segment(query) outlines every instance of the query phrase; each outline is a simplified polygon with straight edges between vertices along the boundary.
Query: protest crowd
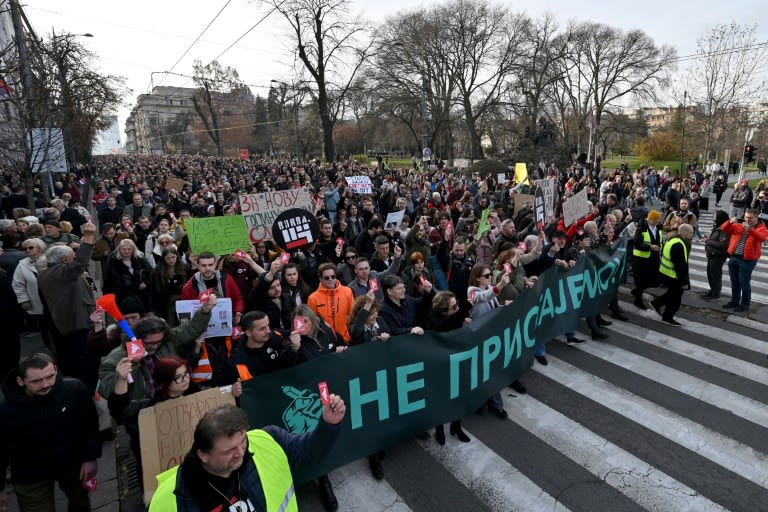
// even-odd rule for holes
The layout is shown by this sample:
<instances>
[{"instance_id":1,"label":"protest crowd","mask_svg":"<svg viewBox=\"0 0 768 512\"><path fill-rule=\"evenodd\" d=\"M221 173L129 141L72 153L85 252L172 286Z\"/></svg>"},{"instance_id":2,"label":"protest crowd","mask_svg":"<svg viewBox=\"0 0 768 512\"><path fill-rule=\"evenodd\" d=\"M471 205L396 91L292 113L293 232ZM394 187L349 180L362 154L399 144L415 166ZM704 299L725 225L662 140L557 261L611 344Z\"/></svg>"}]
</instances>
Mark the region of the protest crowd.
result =
<instances>
[{"instance_id":1,"label":"protest crowd","mask_svg":"<svg viewBox=\"0 0 768 512\"><path fill-rule=\"evenodd\" d=\"M684 292L689 289L688 256L692 242L706 244L710 301L720 300L723 267L727 261L734 293L724 308L749 311L751 273L768 237L768 178L754 190L740 181L729 205L719 206L728 171L690 166L685 176L652 167L606 169L585 164L560 169L545 162L514 168L500 177L452 169L439 160L397 169L380 160L364 166L352 160L332 164L251 158L247 160L197 156L113 155L100 157L76 173L59 175L49 195L39 178L34 187L35 208L30 208L21 176L1 171L0 276L5 317L0 412L0 476L10 467L10 479L22 510L47 510L42 503L52 499L52 481L58 481L73 511L89 510L87 485L95 472L101 441L112 429L101 429L92 396L97 393L108 405L108 414L127 429L139 474L142 470L138 415L141 409L214 387L231 386L232 398L239 399L244 381L400 335L452 331L514 301L549 268L572 269L585 254L628 236L629 280L636 308L656 310L672 326ZM270 490L290 486L290 470L328 452L339 434L345 402L332 394L315 433L296 436L274 426L251 432L238 408L217 408L195 429L195 444L178 472L163 479L149 510L175 510L174 500L192 500L208 512L242 501L249 510L271 510L285 498L294 510L296 498ZM189 233L202 220L244 215L244 198L301 190L320 228L308 244L289 250L274 241L270 225L255 226L248 241L225 255L201 246ZM604 326L627 320L616 296L605 312L584 318L593 341L610 338ZM129 334L96 302L109 294L142 347L137 358ZM19 361L24 333L39 332L51 355L36 354ZM492 420L508 418L498 392L476 411ZM325 510L338 509L331 479L326 474L316 479ZM228 310L215 336L206 335L212 313L226 299ZM718 208L712 233L702 233L698 221L700 209ZM385 478L384 453L367 457L373 478ZM448 432L462 442L471 442L455 417ZM546 342L535 347L535 362L547 366ZM569 331L561 341L574 346L587 341ZM29 460L49 460L47 471L32 471ZM446 444L444 426L434 428L435 443ZM646 290L662 286L665 293L649 302ZM0 512L9 506L7 491L0 485ZM535 203L537 188L546 192L542 210ZM527 392L521 381L508 383L518 394ZM224 461L225 450L236 451L235 460ZM264 464L282 469L267 477Z\"/></svg>"}]
</instances>

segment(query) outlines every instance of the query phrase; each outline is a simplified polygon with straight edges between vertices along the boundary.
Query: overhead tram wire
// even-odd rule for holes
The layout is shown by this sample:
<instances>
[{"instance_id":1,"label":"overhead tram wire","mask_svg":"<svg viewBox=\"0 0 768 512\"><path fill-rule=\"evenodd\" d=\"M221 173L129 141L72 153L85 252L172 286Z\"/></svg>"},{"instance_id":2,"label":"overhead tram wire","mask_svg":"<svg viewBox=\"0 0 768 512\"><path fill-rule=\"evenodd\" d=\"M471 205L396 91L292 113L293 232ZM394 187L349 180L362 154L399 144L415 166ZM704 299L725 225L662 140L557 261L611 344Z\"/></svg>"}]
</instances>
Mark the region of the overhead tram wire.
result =
<instances>
[{"instance_id":1,"label":"overhead tram wire","mask_svg":"<svg viewBox=\"0 0 768 512\"><path fill-rule=\"evenodd\" d=\"M279 5L271 8L267 13L226 48L223 51L210 61L211 62L218 60L219 58L232 48L254 29L258 26L264 21L287 0L283 0ZM191 77L180 87L185 87L193 78Z\"/></svg>"},{"instance_id":2,"label":"overhead tram wire","mask_svg":"<svg viewBox=\"0 0 768 512\"><path fill-rule=\"evenodd\" d=\"M226 4L222 7L214 17L197 37L189 46L170 69L171 73L175 68L188 53L192 48L200 39L232 1L233 0L227 0ZM167 75L164 75L158 84L158 86L162 84L163 81Z\"/></svg>"}]
</instances>

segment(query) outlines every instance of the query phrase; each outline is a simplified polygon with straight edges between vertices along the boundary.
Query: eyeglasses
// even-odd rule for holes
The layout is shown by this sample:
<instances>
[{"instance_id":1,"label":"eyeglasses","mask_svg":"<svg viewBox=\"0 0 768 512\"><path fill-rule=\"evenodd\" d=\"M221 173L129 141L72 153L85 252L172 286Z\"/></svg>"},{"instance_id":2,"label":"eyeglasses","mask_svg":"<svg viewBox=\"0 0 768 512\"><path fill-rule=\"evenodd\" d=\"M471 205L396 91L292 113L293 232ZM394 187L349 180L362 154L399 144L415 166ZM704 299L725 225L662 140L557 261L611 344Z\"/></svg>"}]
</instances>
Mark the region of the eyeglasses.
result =
<instances>
[{"instance_id":1,"label":"eyeglasses","mask_svg":"<svg viewBox=\"0 0 768 512\"><path fill-rule=\"evenodd\" d=\"M357 256L353 255L349 255L344 258L346 259L353 259Z\"/></svg>"},{"instance_id":2,"label":"eyeglasses","mask_svg":"<svg viewBox=\"0 0 768 512\"><path fill-rule=\"evenodd\" d=\"M323 276L322 279L327 281L331 281L336 279L336 275L329 275L327 276Z\"/></svg>"},{"instance_id":3,"label":"eyeglasses","mask_svg":"<svg viewBox=\"0 0 768 512\"><path fill-rule=\"evenodd\" d=\"M167 241L158 241L159 245L169 245L173 242L165 240Z\"/></svg>"},{"instance_id":4,"label":"eyeglasses","mask_svg":"<svg viewBox=\"0 0 768 512\"><path fill-rule=\"evenodd\" d=\"M175 383L180 384L190 377L190 373L191 372L187 371L180 375L176 375L173 379Z\"/></svg>"},{"instance_id":5,"label":"eyeglasses","mask_svg":"<svg viewBox=\"0 0 768 512\"><path fill-rule=\"evenodd\" d=\"M481 277L486 278L490 278L492 274L491 273L487 273L480 276Z\"/></svg>"},{"instance_id":6,"label":"eyeglasses","mask_svg":"<svg viewBox=\"0 0 768 512\"><path fill-rule=\"evenodd\" d=\"M26 246L22 248L26 251L29 251L34 249L37 247L35 246Z\"/></svg>"}]
</instances>

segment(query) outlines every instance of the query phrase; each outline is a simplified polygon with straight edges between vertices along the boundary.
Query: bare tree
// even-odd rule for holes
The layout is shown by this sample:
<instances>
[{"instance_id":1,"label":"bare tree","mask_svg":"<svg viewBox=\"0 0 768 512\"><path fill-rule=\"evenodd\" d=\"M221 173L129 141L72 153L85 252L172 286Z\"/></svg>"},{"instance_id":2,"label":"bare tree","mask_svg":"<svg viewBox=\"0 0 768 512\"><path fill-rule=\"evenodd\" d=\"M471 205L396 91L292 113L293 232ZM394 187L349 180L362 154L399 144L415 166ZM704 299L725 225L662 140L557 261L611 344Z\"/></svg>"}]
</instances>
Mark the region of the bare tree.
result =
<instances>
[{"instance_id":1,"label":"bare tree","mask_svg":"<svg viewBox=\"0 0 768 512\"><path fill-rule=\"evenodd\" d=\"M220 116L221 99L225 93L230 93L235 90L245 88L236 69L229 67L223 67L215 60L204 66L201 61L195 60L193 67L194 83L200 88L191 98L196 112L204 126L207 134L215 146L219 156L224 156L224 147Z\"/></svg>"},{"instance_id":2,"label":"bare tree","mask_svg":"<svg viewBox=\"0 0 768 512\"><path fill-rule=\"evenodd\" d=\"M577 73L577 77L568 76L573 106L578 106L580 114L585 118L594 110L595 139L600 137L601 118L608 108L615 106L625 97L632 97L640 101L656 102L658 90L669 85L669 73L675 66L676 51L670 46L657 47L649 36L640 30L623 31L603 24L593 23L582 23L571 27L572 37L572 49L569 54L571 69Z\"/></svg>"},{"instance_id":3,"label":"bare tree","mask_svg":"<svg viewBox=\"0 0 768 512\"><path fill-rule=\"evenodd\" d=\"M349 0L262 0L283 16L290 26L297 56L310 76L316 89L316 99L323 133L325 159L332 162L335 158L333 130L340 118L344 103L344 99L360 69L369 57L375 38L371 36L371 27L359 17L350 17Z\"/></svg>"},{"instance_id":4,"label":"bare tree","mask_svg":"<svg viewBox=\"0 0 768 512\"><path fill-rule=\"evenodd\" d=\"M447 45L446 58L447 67L456 84L458 101L462 109L470 144L469 152L471 158L482 158L483 154L477 124L487 111L499 103L509 76L519 63L518 59L522 45L521 29L524 24L522 16L513 16L505 7L490 4L487 0L456 0L438 6L435 15L442 32L447 35L441 39Z\"/></svg>"},{"instance_id":5,"label":"bare tree","mask_svg":"<svg viewBox=\"0 0 768 512\"><path fill-rule=\"evenodd\" d=\"M768 60L764 45L757 45L758 25L746 26L734 23L719 25L697 39L697 57L683 74L684 91L676 91L677 96L687 93L689 105L695 105L693 110L700 121L707 160L714 146L723 149L741 145L746 126L757 124L757 119L744 119L741 113L742 109L759 98L765 91L765 81L760 78ZM726 129L735 127L743 129Z\"/></svg>"}]
</instances>

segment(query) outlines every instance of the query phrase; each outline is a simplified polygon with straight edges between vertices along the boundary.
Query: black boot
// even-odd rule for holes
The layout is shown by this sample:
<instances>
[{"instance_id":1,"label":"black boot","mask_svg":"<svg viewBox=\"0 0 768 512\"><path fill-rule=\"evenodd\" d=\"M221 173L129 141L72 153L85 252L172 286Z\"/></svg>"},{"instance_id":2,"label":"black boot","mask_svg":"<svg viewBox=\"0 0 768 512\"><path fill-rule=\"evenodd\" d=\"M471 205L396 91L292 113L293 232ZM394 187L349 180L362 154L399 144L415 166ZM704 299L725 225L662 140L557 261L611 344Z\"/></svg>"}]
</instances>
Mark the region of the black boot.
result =
<instances>
[{"instance_id":1,"label":"black boot","mask_svg":"<svg viewBox=\"0 0 768 512\"><path fill-rule=\"evenodd\" d=\"M439 425L435 427L435 438L436 440L441 446L445 444L445 436L444 427L443 425ZM451 430L451 434L453 434L453 431ZM450 428L452 429L453 427Z\"/></svg>"},{"instance_id":2,"label":"black boot","mask_svg":"<svg viewBox=\"0 0 768 512\"><path fill-rule=\"evenodd\" d=\"M461 422L462 421L458 420L450 423L450 434L455 436L462 442L470 442L471 440L461 428Z\"/></svg>"},{"instance_id":3,"label":"black boot","mask_svg":"<svg viewBox=\"0 0 768 512\"><path fill-rule=\"evenodd\" d=\"M329 479L327 475L321 475L317 480L319 485L322 503L325 511L328 512L336 512L338 509L338 503Z\"/></svg>"}]
</instances>

